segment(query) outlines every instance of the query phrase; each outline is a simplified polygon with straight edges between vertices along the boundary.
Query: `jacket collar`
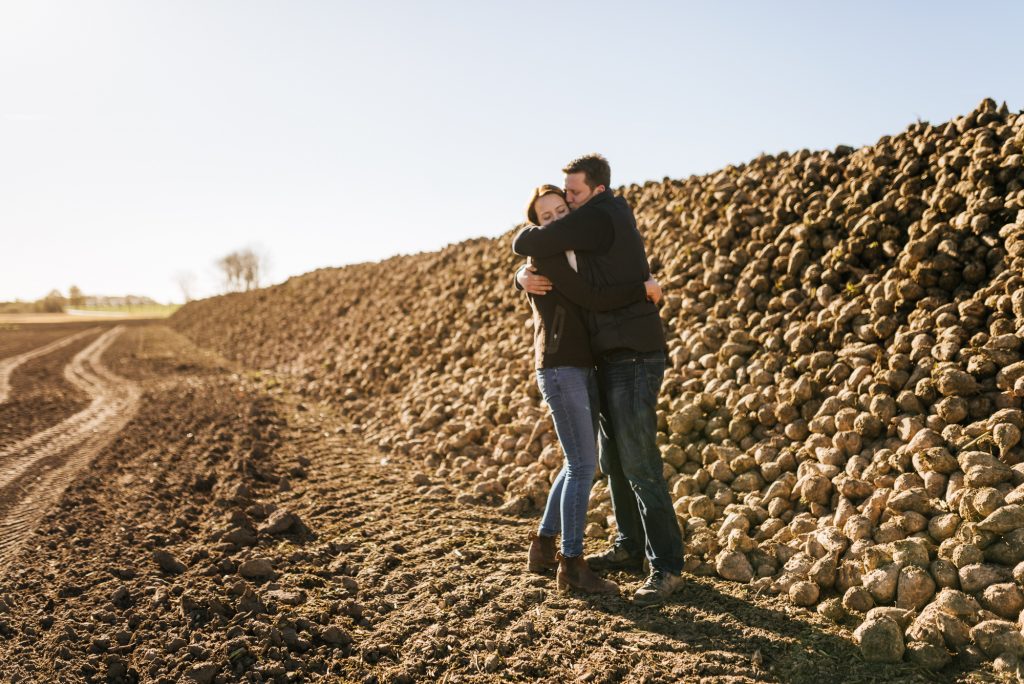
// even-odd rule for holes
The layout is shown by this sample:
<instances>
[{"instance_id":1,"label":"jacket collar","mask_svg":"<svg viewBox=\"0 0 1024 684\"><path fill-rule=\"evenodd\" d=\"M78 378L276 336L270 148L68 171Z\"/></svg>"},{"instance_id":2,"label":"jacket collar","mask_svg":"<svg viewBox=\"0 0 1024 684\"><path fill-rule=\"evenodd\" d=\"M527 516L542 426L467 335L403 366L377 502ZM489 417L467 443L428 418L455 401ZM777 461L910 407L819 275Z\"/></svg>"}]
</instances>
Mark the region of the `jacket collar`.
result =
<instances>
[{"instance_id":1,"label":"jacket collar","mask_svg":"<svg viewBox=\"0 0 1024 684\"><path fill-rule=\"evenodd\" d=\"M613 193L610 189L606 189L606 190L599 193L587 202L587 204L598 203L607 201L615 197Z\"/></svg>"}]
</instances>

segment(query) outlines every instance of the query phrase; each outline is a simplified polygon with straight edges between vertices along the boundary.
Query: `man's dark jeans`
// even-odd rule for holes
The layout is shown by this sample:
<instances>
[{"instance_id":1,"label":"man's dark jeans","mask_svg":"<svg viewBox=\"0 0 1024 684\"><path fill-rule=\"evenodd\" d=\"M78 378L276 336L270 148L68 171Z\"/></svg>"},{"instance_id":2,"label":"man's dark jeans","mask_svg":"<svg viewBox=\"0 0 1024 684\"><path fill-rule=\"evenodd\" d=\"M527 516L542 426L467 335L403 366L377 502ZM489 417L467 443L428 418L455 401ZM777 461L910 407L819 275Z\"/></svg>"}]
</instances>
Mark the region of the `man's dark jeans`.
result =
<instances>
[{"instance_id":1,"label":"man's dark jeans","mask_svg":"<svg viewBox=\"0 0 1024 684\"><path fill-rule=\"evenodd\" d=\"M664 353L616 352L598 362L598 383L601 400L600 433L600 463L602 471L608 476L612 503L619 531L615 543L636 556L643 550L653 569L680 574L683 566L682 537L665 478L659 449L656 444L657 418L656 414L657 400L665 372L666 361Z\"/></svg>"}]
</instances>

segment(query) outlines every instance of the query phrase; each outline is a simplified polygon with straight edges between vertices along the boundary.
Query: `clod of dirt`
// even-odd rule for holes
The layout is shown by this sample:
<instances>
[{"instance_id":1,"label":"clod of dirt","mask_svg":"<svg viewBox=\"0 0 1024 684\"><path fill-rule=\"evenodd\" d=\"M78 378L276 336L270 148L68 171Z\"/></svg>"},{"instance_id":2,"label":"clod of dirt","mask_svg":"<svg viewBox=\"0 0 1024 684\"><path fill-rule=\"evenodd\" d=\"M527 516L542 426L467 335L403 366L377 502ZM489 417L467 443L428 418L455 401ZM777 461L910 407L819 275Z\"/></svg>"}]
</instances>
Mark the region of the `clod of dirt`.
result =
<instances>
[{"instance_id":1,"label":"clod of dirt","mask_svg":"<svg viewBox=\"0 0 1024 684\"><path fill-rule=\"evenodd\" d=\"M280 589L276 589L266 592L266 598L273 602L278 604L294 606L303 603L306 598L305 592Z\"/></svg>"},{"instance_id":2,"label":"clod of dirt","mask_svg":"<svg viewBox=\"0 0 1024 684\"><path fill-rule=\"evenodd\" d=\"M304 528L303 523L297 515L283 508L274 511L264 523L257 528L259 532L272 535L281 534L292 531L298 531Z\"/></svg>"},{"instance_id":3,"label":"clod of dirt","mask_svg":"<svg viewBox=\"0 0 1024 684\"><path fill-rule=\"evenodd\" d=\"M110 596L111 603L120 608L126 608L131 602L131 597L129 588L123 584L117 586Z\"/></svg>"},{"instance_id":4,"label":"clod of dirt","mask_svg":"<svg viewBox=\"0 0 1024 684\"><path fill-rule=\"evenodd\" d=\"M841 600L837 598L833 598L820 602L817 607L817 612L824 617L834 622L839 622L846 617L846 611L843 606Z\"/></svg>"},{"instance_id":5,"label":"clod of dirt","mask_svg":"<svg viewBox=\"0 0 1024 684\"><path fill-rule=\"evenodd\" d=\"M325 643L337 646L341 646L351 644L353 640L349 632L343 628L336 625L330 625L321 632L320 637Z\"/></svg>"},{"instance_id":6,"label":"clod of dirt","mask_svg":"<svg viewBox=\"0 0 1024 684\"><path fill-rule=\"evenodd\" d=\"M249 558L238 565L238 573L243 577L250 579L264 579L273 577L275 573L272 560L266 557Z\"/></svg>"},{"instance_id":7,"label":"clod of dirt","mask_svg":"<svg viewBox=\"0 0 1024 684\"><path fill-rule=\"evenodd\" d=\"M356 595L359 590L359 583L355 578L349 577L341 577L341 587L350 595Z\"/></svg>"},{"instance_id":8,"label":"clod of dirt","mask_svg":"<svg viewBox=\"0 0 1024 684\"><path fill-rule=\"evenodd\" d=\"M227 531L223 536L223 540L240 547L247 546L254 546L258 544L258 537L254 530L246 526L238 526Z\"/></svg>"},{"instance_id":9,"label":"clod of dirt","mask_svg":"<svg viewBox=\"0 0 1024 684\"><path fill-rule=\"evenodd\" d=\"M908 662L910 662L932 671L937 671L944 667L950 662L951 658L949 651L941 644L937 645L933 643L914 641L907 644L905 656Z\"/></svg>"},{"instance_id":10,"label":"clod of dirt","mask_svg":"<svg viewBox=\"0 0 1024 684\"><path fill-rule=\"evenodd\" d=\"M185 681L192 682L196 684L211 684L217 674L220 670L221 666L213 662L201 662L187 669L184 674Z\"/></svg>"},{"instance_id":11,"label":"clod of dirt","mask_svg":"<svg viewBox=\"0 0 1024 684\"><path fill-rule=\"evenodd\" d=\"M118 681L123 681L129 676L129 664L124 658L118 655L109 655L105 662L107 670L106 675L107 681L115 682Z\"/></svg>"},{"instance_id":12,"label":"clod of dirt","mask_svg":"<svg viewBox=\"0 0 1024 684\"><path fill-rule=\"evenodd\" d=\"M188 567L182 562L172 553L164 549L154 549L152 557L163 572L170 574L182 574Z\"/></svg>"}]
</instances>

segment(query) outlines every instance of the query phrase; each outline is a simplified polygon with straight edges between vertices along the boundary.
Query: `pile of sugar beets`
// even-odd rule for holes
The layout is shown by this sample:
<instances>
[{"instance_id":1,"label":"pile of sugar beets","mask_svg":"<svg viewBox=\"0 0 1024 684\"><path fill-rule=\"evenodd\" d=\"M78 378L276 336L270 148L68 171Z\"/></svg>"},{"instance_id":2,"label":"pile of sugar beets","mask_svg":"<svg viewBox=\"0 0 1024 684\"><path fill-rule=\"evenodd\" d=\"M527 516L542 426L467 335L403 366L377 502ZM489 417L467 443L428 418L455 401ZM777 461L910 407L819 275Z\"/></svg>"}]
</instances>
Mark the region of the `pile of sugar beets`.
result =
<instances>
[{"instance_id":1,"label":"pile of sugar beets","mask_svg":"<svg viewBox=\"0 0 1024 684\"><path fill-rule=\"evenodd\" d=\"M713 174L619 188L635 209L656 277L663 282L670 362L659 404L659 442L667 479L686 538L686 570L774 590L833 619L863 618L854 635L867 658L942 667L956 653L996 659L996 668L1014 671L1024 659L1024 411L1024 118L987 99L967 115L939 125L919 122L866 148L763 156ZM310 273L270 288L189 303L171 323L200 342L256 368L269 368L307 396L340 404L351 423L426 489L455 486L466 500L487 500L524 513L540 506L562 458L533 376L528 306L513 288L510 231L498 239L474 239L432 252ZM608 490L600 480L593 490L588 532L596 549L615 529Z\"/></svg>"}]
</instances>

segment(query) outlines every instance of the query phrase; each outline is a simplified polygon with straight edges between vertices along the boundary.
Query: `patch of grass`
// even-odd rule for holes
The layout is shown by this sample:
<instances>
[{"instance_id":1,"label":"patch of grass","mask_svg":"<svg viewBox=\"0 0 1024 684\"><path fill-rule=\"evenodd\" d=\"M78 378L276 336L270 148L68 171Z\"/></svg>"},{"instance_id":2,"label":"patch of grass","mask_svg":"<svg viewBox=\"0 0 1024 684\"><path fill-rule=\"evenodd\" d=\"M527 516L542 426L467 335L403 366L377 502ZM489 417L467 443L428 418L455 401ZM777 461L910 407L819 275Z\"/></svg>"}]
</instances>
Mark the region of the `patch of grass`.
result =
<instances>
[{"instance_id":1,"label":"patch of grass","mask_svg":"<svg viewBox=\"0 0 1024 684\"><path fill-rule=\"evenodd\" d=\"M104 313L130 314L134 316L167 317L174 313L182 305L176 304L147 304L145 305L96 306L69 307L69 310Z\"/></svg>"}]
</instances>

